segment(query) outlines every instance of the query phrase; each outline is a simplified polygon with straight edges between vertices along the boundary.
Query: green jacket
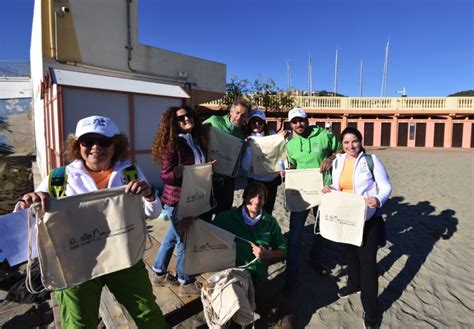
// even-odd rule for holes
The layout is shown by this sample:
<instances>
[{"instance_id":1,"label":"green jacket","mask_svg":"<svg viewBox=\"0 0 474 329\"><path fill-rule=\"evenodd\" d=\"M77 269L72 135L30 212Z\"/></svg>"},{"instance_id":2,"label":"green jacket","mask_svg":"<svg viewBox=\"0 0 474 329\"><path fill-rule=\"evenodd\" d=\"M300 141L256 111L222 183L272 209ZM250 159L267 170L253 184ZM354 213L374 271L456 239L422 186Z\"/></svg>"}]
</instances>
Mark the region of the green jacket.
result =
<instances>
[{"instance_id":1,"label":"green jacket","mask_svg":"<svg viewBox=\"0 0 474 329\"><path fill-rule=\"evenodd\" d=\"M214 218L213 224L230 232L235 235L267 248L280 249L286 252L287 246L282 234L281 229L275 218L264 211L261 219L255 226L255 232L250 231L242 216L242 206L221 213ZM236 265L239 266L250 263L255 257L252 252L252 246L246 242L236 238ZM251 273L252 277L260 281L264 281L268 279L268 265L264 260L259 259L254 262L245 268Z\"/></svg>"},{"instance_id":2,"label":"green jacket","mask_svg":"<svg viewBox=\"0 0 474 329\"><path fill-rule=\"evenodd\" d=\"M334 134L318 126L309 126L310 133L307 137L303 137L295 133L287 145L287 151L289 163L297 167L295 169L304 169L319 168L323 160L329 157L339 149L340 145ZM330 172L324 172L324 180L325 184L330 184L331 182Z\"/></svg>"},{"instance_id":3,"label":"green jacket","mask_svg":"<svg viewBox=\"0 0 474 329\"><path fill-rule=\"evenodd\" d=\"M220 116L216 115L213 115L203 122L205 124L209 124L213 127L218 129L226 133L230 134L243 140L245 138L245 134L243 130L240 128L236 127L230 122L229 115Z\"/></svg>"}]
</instances>

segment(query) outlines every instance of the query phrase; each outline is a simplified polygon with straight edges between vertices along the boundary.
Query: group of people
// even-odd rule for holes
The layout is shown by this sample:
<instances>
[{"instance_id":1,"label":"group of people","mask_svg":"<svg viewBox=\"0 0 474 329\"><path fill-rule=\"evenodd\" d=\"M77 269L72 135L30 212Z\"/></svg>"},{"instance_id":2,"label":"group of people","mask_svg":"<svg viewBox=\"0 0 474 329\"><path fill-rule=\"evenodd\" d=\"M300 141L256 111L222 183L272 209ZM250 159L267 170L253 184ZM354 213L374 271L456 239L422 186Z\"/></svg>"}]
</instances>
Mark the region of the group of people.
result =
<instances>
[{"instance_id":1,"label":"group of people","mask_svg":"<svg viewBox=\"0 0 474 329\"><path fill-rule=\"evenodd\" d=\"M206 163L210 126L243 140L260 138L276 133L269 129L264 111L254 109L246 99L239 98L232 104L228 115L222 116L213 115L202 123L192 108L185 106L170 107L164 114L152 144L152 159L160 165L163 190L160 199L137 166L139 177L126 183L126 192L142 195L145 212L148 216L170 219L170 227L156 256L151 283L155 285L179 285L179 295L200 295L200 287L193 276L184 272L184 260L183 221L177 221L176 212L183 182L183 166ZM379 319L377 308L378 277L376 263L377 244L383 228L380 208L388 199L391 189L387 174L380 160L374 155L367 156L362 145L362 134L356 129L348 127L341 134L341 142L329 130L316 126L310 126L307 115L302 108L294 108L287 114L292 130L287 143L288 164L290 169L320 168L324 178L324 194L336 190L364 196L369 210L364 229L364 240L361 247L347 246L349 280L347 286L338 291L341 298L360 291L364 314L364 323L367 328L377 328ZM241 207L232 208L234 200L235 178L214 173L212 177L213 194L218 205L208 213L194 216L206 220L248 241L237 240L236 266L244 265L251 274L256 291L257 312L268 309L268 266L273 263L286 260L286 291L294 290L298 285L300 266L300 253L303 229L310 210L290 213L290 227L286 241L277 220L272 216L278 187L285 172L275 172L264 175L255 175L251 173L252 149L244 146L240 165L248 172L248 184L244 191ZM70 135L66 144L66 157L71 162L67 167L68 177L66 195L72 195L120 185L125 182L122 171L129 165L127 139L109 118L94 116L78 121L75 135ZM140 328L158 328L166 326L162 313L156 303L143 261L133 267L94 279L77 286L54 292L61 307L61 320L67 328L90 327L96 324L101 289L105 284L127 309ZM39 201L46 210L49 193L47 177L34 192L24 195L15 208L24 209ZM323 275L327 273L323 260L325 241L320 234L315 234L310 253L312 264ZM176 251L176 275L171 274L168 268L175 247ZM192 220L188 220L186 225L192 225Z\"/></svg>"}]
</instances>

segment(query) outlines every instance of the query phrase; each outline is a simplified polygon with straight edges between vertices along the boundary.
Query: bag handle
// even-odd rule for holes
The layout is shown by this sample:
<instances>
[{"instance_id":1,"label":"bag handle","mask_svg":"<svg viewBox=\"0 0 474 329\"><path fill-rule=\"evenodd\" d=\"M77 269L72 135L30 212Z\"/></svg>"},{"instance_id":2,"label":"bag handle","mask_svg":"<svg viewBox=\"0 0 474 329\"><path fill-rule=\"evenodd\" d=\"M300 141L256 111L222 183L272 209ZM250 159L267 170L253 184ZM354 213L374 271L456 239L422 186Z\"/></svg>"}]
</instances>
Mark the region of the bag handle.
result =
<instances>
[{"instance_id":1,"label":"bag handle","mask_svg":"<svg viewBox=\"0 0 474 329\"><path fill-rule=\"evenodd\" d=\"M40 290L36 290L33 286L31 275L31 271L33 259L32 254L32 237L33 233L32 224L33 219L36 219L36 214L38 214L40 210L40 203L36 203L31 205L28 211L28 259L26 271L25 285L27 290L32 294L37 294L48 290L44 287ZM41 278L43 275L41 266L40 265Z\"/></svg>"}]
</instances>

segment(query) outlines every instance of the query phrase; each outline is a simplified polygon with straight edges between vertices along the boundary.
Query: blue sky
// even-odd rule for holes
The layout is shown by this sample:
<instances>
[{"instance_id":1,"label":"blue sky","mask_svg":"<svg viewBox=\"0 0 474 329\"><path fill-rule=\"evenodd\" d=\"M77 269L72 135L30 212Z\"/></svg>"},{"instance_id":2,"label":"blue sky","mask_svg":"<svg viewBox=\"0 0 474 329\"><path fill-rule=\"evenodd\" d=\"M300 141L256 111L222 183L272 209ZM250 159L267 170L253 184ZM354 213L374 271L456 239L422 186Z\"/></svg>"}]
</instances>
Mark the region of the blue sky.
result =
<instances>
[{"instance_id":1,"label":"blue sky","mask_svg":"<svg viewBox=\"0 0 474 329\"><path fill-rule=\"evenodd\" d=\"M364 62L364 96L380 96L386 42L390 38L389 66L387 96L395 96L405 85L410 96L445 96L454 92L474 88L474 2L470 0L274 0L139 0L139 38L142 43L227 64L227 77L235 76L251 80L260 77L270 77L282 88L287 88L287 60L291 61L292 86L298 88L307 89L308 56L311 52L313 67L313 89L333 90L335 51L339 46L339 83L338 92L350 96L359 96L359 78L360 60ZM0 4L0 60L28 60L33 0L2 0Z\"/></svg>"}]
</instances>

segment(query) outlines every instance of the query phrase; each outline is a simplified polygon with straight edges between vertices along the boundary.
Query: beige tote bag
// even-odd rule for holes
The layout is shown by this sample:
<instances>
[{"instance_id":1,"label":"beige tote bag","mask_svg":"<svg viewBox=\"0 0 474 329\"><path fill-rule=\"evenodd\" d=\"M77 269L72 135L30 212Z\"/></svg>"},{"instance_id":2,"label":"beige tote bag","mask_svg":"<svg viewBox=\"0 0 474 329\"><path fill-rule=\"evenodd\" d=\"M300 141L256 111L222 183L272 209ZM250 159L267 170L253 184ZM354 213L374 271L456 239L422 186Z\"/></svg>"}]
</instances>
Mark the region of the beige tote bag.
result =
<instances>
[{"instance_id":1,"label":"beige tote bag","mask_svg":"<svg viewBox=\"0 0 474 329\"><path fill-rule=\"evenodd\" d=\"M256 175L264 175L272 173L281 171L280 164L281 161L285 162L287 158L286 145L285 138L280 134L276 134L255 139L250 139L250 146L252 149L252 172Z\"/></svg>"},{"instance_id":2,"label":"beige tote bag","mask_svg":"<svg viewBox=\"0 0 474 329\"><path fill-rule=\"evenodd\" d=\"M199 219L194 222L186 233L185 242L185 272L188 274L196 274L219 271L236 266L236 252L235 235L225 230L207 222Z\"/></svg>"},{"instance_id":3,"label":"beige tote bag","mask_svg":"<svg viewBox=\"0 0 474 329\"><path fill-rule=\"evenodd\" d=\"M216 329L227 328L230 320L243 327L250 325L254 320L254 310L256 309L255 300L255 293L251 276L249 272L245 270L236 268L231 268L226 270L216 273L209 277L201 290L201 300L203 304L203 311L207 324L210 329Z\"/></svg>"},{"instance_id":4,"label":"beige tote bag","mask_svg":"<svg viewBox=\"0 0 474 329\"><path fill-rule=\"evenodd\" d=\"M50 199L48 212L37 216L37 241L43 285L49 290L61 289L77 285L97 277L133 266L143 257L146 239L145 215L141 196L124 194L124 187L93 192L56 199Z\"/></svg>"},{"instance_id":5,"label":"beige tote bag","mask_svg":"<svg viewBox=\"0 0 474 329\"><path fill-rule=\"evenodd\" d=\"M191 216L196 217L209 211L215 204L215 203L212 193L212 165L208 163L203 164L184 166L182 184L180 197L176 211L176 219L179 220L185 217Z\"/></svg>"},{"instance_id":6,"label":"beige tote bag","mask_svg":"<svg viewBox=\"0 0 474 329\"><path fill-rule=\"evenodd\" d=\"M332 191L323 195L318 211L319 213L319 226L320 234L325 238L334 242L350 244L361 247L363 239L363 233L367 210L366 203L364 197L356 195L352 193L348 193L336 191Z\"/></svg>"},{"instance_id":7,"label":"beige tote bag","mask_svg":"<svg viewBox=\"0 0 474 329\"><path fill-rule=\"evenodd\" d=\"M216 173L227 176L234 177L237 175L239 169L240 159L243 141L232 135L225 133L214 127L210 127L208 149L208 161L217 160L216 164L213 169Z\"/></svg>"},{"instance_id":8,"label":"beige tote bag","mask_svg":"<svg viewBox=\"0 0 474 329\"><path fill-rule=\"evenodd\" d=\"M322 193L321 191L323 187L323 178L319 168L314 169L308 169L286 170L285 173L285 208L289 211L298 212L307 210L319 205L321 199Z\"/></svg>"}]
</instances>

